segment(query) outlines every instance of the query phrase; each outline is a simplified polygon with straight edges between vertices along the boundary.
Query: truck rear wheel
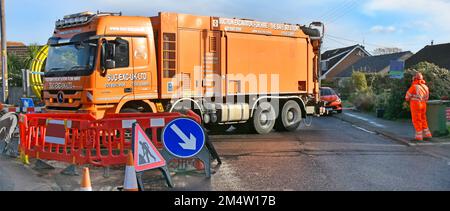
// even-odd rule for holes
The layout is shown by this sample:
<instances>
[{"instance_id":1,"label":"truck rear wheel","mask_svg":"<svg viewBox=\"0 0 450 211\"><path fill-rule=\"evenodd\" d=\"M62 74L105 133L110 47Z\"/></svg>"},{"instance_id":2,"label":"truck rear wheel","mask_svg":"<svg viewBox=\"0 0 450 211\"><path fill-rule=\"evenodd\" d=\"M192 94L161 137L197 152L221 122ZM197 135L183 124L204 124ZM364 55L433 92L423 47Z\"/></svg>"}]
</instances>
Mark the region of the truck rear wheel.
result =
<instances>
[{"instance_id":1,"label":"truck rear wheel","mask_svg":"<svg viewBox=\"0 0 450 211\"><path fill-rule=\"evenodd\" d=\"M256 110L254 114L252 119L254 130L259 134L267 134L271 132L275 125L276 117L276 113L274 108L273 105L267 102L264 102L259 105Z\"/></svg>"},{"instance_id":2,"label":"truck rear wheel","mask_svg":"<svg viewBox=\"0 0 450 211\"><path fill-rule=\"evenodd\" d=\"M277 129L283 131L288 131L293 132L291 131L296 131L299 126L300 126L302 118L302 113L301 109L299 105L296 101L290 100L284 104L283 108L278 119L277 120Z\"/></svg>"}]
</instances>

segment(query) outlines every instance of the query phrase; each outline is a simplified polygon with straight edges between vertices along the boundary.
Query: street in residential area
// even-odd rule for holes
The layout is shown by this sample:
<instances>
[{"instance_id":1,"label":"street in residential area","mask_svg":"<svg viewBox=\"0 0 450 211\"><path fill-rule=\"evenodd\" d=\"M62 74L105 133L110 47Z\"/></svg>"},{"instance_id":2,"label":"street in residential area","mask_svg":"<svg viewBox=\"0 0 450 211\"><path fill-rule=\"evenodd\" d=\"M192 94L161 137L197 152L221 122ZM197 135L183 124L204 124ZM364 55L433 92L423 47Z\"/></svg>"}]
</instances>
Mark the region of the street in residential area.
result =
<instances>
[{"instance_id":1,"label":"street in residential area","mask_svg":"<svg viewBox=\"0 0 450 211\"><path fill-rule=\"evenodd\" d=\"M412 190L450 190L450 138L442 139L440 143L410 146L367 129L362 125L356 125L339 119L345 114L315 118L311 127L301 127L298 131L289 133L272 133L268 135L259 135L237 134L232 129L225 134L210 136L223 161L222 165L213 164L213 174L211 179L206 179L202 171L194 171L172 175L176 188L170 189L165 184L164 179L158 171L146 172L146 190L219 191L284 191L377 190L391 191ZM39 170L24 166L17 160L7 166L3 165L12 161L4 155L1 159L0 190L79 190L80 176L65 176L59 174L63 166L53 170ZM111 171L111 177L104 179L102 167L92 170L91 176L94 190L114 190L123 183L123 169L119 168Z\"/></svg>"},{"instance_id":2,"label":"street in residential area","mask_svg":"<svg viewBox=\"0 0 450 211\"><path fill-rule=\"evenodd\" d=\"M0 191L163 191L167 194L214 191L221 194L223 204L210 201L211 206L249 206L273 207L283 202L281 196L266 194L269 200L264 201L265 191L450 191L450 58L449 21L450 1L436 0L392 1L385 0L247 1L178 0L150 1L139 0L119 1L61 1L0 0L0 84ZM207 206L208 198L196 198L189 194L185 197L159 196L174 206ZM243 191L255 191L253 196L237 196ZM236 196L227 195L225 191L239 191ZM36 11L47 11L35 18Z\"/></svg>"}]
</instances>

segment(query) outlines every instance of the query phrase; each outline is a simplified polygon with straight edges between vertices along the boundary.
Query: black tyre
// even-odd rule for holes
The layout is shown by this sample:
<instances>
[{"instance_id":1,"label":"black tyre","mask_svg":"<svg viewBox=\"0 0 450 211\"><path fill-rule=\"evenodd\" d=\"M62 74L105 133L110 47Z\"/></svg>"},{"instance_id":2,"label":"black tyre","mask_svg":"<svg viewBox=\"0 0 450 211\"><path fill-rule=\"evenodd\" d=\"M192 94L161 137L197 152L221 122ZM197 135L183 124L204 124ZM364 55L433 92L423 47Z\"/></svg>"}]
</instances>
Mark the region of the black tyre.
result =
<instances>
[{"instance_id":1,"label":"black tyre","mask_svg":"<svg viewBox=\"0 0 450 211\"><path fill-rule=\"evenodd\" d=\"M278 118L277 119L277 129L280 131L288 131L292 132L297 130L301 123L302 117L302 111L299 105L296 101L290 100L284 104L283 108Z\"/></svg>"},{"instance_id":2,"label":"black tyre","mask_svg":"<svg viewBox=\"0 0 450 211\"><path fill-rule=\"evenodd\" d=\"M271 132L275 125L276 119L276 113L274 108L273 105L267 102L264 102L259 105L254 113L252 120L254 130L259 134L267 134Z\"/></svg>"},{"instance_id":3,"label":"black tyre","mask_svg":"<svg viewBox=\"0 0 450 211\"><path fill-rule=\"evenodd\" d=\"M342 114L343 112L343 110L338 110L337 112L338 114Z\"/></svg>"}]
</instances>

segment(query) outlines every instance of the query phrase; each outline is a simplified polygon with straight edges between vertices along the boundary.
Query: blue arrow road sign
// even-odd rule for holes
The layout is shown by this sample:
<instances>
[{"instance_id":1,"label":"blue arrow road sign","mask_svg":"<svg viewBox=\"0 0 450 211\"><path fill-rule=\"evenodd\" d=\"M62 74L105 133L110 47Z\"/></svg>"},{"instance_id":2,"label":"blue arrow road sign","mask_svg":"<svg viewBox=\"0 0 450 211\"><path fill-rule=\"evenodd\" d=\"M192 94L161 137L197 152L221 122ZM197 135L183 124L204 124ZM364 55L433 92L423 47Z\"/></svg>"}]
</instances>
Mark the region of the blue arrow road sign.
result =
<instances>
[{"instance_id":1,"label":"blue arrow road sign","mask_svg":"<svg viewBox=\"0 0 450 211\"><path fill-rule=\"evenodd\" d=\"M162 138L164 145L167 151L176 157L181 158L188 158L192 157L196 155L201 151L205 144L205 134L203 129L198 123L193 120L186 118L179 118L171 122L165 127L163 131Z\"/></svg>"}]
</instances>

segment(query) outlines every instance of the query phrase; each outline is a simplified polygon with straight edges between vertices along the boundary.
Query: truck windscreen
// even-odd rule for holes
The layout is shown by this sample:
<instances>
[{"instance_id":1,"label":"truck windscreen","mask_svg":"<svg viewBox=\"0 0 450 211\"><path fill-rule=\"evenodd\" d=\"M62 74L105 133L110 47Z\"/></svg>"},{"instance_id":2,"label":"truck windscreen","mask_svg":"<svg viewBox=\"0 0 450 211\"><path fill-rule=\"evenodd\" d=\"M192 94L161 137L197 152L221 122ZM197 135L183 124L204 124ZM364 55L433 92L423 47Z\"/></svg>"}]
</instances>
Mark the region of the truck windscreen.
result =
<instances>
[{"instance_id":1,"label":"truck windscreen","mask_svg":"<svg viewBox=\"0 0 450 211\"><path fill-rule=\"evenodd\" d=\"M46 63L46 77L73 76L77 76L90 75L94 69L97 50L97 41L90 41L88 42L73 43L58 45L54 45L49 47L49 52L48 57Z\"/></svg>"}]
</instances>

